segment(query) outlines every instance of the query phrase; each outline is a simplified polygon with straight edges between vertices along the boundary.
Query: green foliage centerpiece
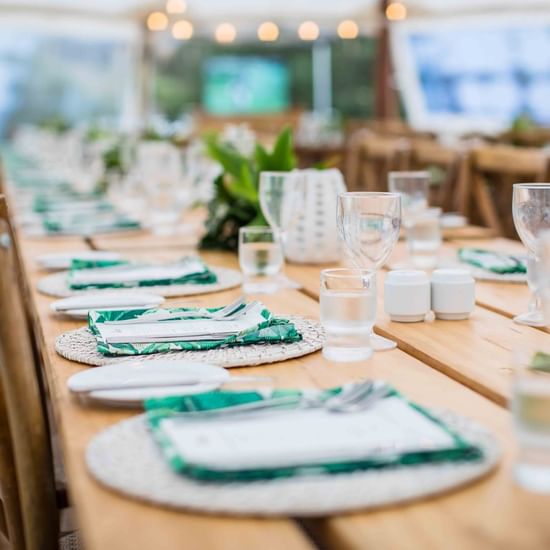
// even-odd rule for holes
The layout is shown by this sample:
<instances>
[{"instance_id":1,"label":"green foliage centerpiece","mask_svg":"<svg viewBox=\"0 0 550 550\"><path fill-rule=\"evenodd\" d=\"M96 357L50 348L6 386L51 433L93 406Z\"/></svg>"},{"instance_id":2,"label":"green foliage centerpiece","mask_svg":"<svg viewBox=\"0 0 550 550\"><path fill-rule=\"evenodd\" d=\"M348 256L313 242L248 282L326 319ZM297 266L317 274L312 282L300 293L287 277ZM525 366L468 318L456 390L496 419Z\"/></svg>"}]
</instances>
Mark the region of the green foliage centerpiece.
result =
<instances>
[{"instance_id":1,"label":"green foliage centerpiece","mask_svg":"<svg viewBox=\"0 0 550 550\"><path fill-rule=\"evenodd\" d=\"M206 233L201 242L201 248L236 251L238 247L238 232L241 227L249 225L267 225L261 211L259 199L259 176L262 171L290 171L297 166L293 150L291 129L285 129L280 133L271 153L257 143L253 154L249 157L242 155L231 144L222 143L216 135L206 136L205 141L209 156L223 167L223 172L215 181L215 194L208 206L208 218L206 224Z\"/></svg>"}]
</instances>

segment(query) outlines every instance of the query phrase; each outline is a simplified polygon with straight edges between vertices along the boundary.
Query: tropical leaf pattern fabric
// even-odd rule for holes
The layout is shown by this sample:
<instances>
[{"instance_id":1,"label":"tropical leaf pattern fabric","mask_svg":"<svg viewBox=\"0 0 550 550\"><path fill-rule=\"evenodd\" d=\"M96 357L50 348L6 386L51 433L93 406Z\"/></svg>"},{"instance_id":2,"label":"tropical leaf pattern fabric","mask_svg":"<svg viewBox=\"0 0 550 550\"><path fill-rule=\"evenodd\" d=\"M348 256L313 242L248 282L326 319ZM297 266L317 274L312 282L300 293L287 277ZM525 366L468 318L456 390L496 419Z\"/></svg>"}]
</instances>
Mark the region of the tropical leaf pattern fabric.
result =
<instances>
[{"instance_id":1,"label":"tropical leaf pattern fabric","mask_svg":"<svg viewBox=\"0 0 550 550\"><path fill-rule=\"evenodd\" d=\"M181 341L146 343L142 344L134 343L108 343L102 338L98 328L99 324L106 321L120 321L133 319L139 316L159 312L158 308L147 310L91 311L90 310L88 320L89 329L96 338L98 351L104 355L110 356L131 355L141 355L179 351L205 350L233 346L244 346L254 344L289 343L301 341L302 337L293 323L285 319L274 317L268 310L264 309L261 314L265 321L236 335L230 336L222 340ZM204 318L204 311L214 312L222 308L170 308L166 310L172 313L193 311L197 313L196 319Z\"/></svg>"},{"instance_id":2,"label":"tropical leaf pattern fabric","mask_svg":"<svg viewBox=\"0 0 550 550\"><path fill-rule=\"evenodd\" d=\"M71 270L67 277L67 282L70 289L77 290L81 290L94 288L98 289L109 288L127 288L176 285L189 284L215 284L218 280L216 274L209 269L202 261L196 258L191 258L196 262L202 266L202 270L190 273L178 278L157 279L136 281L100 283L88 284L90 283L79 283L73 280L75 270ZM192 259L187 257L183 262Z\"/></svg>"},{"instance_id":3,"label":"tropical leaf pattern fabric","mask_svg":"<svg viewBox=\"0 0 550 550\"><path fill-rule=\"evenodd\" d=\"M479 461L483 456L482 451L462 438L463 437L425 409L407 400L393 388L388 397L397 397L406 401L408 405L427 417L452 437L453 445L447 449L415 451L381 456L373 456L365 459L346 462L336 462L321 464L299 464L277 468L264 468L241 470L215 470L200 464L189 463L179 452L175 444L163 429L163 421L185 412L210 411L247 403L257 402L267 398L287 397L296 396L296 408L300 407L300 398L305 394L299 390L273 390L269 393L253 391L218 391L199 394L146 400L145 405L147 419L153 436L160 446L164 456L171 468L176 472L205 482L241 482L294 477L301 476L343 474L367 470L448 462ZM342 391L341 386L325 390L317 390L317 394L327 399Z\"/></svg>"},{"instance_id":4,"label":"tropical leaf pattern fabric","mask_svg":"<svg viewBox=\"0 0 550 550\"><path fill-rule=\"evenodd\" d=\"M521 258L505 254L487 250L472 248L461 248L458 252L458 256L461 262L467 263L474 266L493 273L500 274L523 274L527 272L526 262Z\"/></svg>"}]
</instances>

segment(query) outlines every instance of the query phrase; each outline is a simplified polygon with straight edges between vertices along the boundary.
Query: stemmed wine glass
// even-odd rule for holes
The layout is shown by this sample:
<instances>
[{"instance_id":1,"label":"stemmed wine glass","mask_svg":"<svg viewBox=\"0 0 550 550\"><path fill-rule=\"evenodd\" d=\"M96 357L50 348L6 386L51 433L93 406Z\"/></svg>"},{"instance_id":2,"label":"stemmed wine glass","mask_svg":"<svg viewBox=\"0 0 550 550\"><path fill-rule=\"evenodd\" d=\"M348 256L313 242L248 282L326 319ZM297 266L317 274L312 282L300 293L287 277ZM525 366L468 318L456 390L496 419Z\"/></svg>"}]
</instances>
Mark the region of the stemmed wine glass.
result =
<instances>
[{"instance_id":1,"label":"stemmed wine glass","mask_svg":"<svg viewBox=\"0 0 550 550\"><path fill-rule=\"evenodd\" d=\"M283 247L283 252L289 230L297 223L300 213L305 206L306 187L304 175L300 171L282 172L274 172L266 171L260 173L259 195L261 210L271 228L279 231ZM288 279L285 285L293 286Z\"/></svg>"},{"instance_id":2,"label":"stemmed wine glass","mask_svg":"<svg viewBox=\"0 0 550 550\"><path fill-rule=\"evenodd\" d=\"M515 323L533 326L544 326L543 316L539 294L539 283L537 271L539 260L537 253L537 240L540 233L546 229L550 229L550 184L524 183L519 183L513 185L513 216L515 227L521 240L528 250L527 274L528 284L532 294L527 313L521 314L514 318Z\"/></svg>"},{"instance_id":3,"label":"stemmed wine glass","mask_svg":"<svg viewBox=\"0 0 550 550\"><path fill-rule=\"evenodd\" d=\"M337 218L338 228L348 254L357 268L378 271L384 264L390 255L399 237L401 218L401 196L397 193L357 192L349 192L338 195ZM373 333L371 335L371 343L373 350L378 351L396 348L396 343Z\"/></svg>"}]
</instances>

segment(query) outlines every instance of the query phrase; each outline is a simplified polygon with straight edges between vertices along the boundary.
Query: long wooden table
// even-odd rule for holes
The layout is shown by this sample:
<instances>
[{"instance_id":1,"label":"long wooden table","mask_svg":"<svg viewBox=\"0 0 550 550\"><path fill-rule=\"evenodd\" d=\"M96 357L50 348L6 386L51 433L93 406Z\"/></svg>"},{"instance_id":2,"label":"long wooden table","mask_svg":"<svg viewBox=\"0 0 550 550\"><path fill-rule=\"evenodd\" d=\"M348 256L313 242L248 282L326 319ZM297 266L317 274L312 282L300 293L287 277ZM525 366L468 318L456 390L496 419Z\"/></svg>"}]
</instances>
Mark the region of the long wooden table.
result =
<instances>
[{"instance_id":1,"label":"long wooden table","mask_svg":"<svg viewBox=\"0 0 550 550\"><path fill-rule=\"evenodd\" d=\"M166 510L124 498L100 486L88 475L84 462L84 451L91 438L104 428L135 413L108 409L82 407L68 393L65 382L69 376L87 367L61 358L54 351L54 337L83 323L55 318L48 307L52 299L36 292L36 283L43 274L35 265L36 256L47 252L80 249L90 245L100 249L107 240L111 248L117 237L93 239L87 243L77 238L33 240L20 234L18 238L34 324L44 358L44 371L66 467L71 498L87 550L150 549L302 549L318 546L331 549L404 548L550 548L550 529L546 509L550 499L525 492L513 484L511 472L515 451L509 414L503 406L509 390L509 349L528 341L536 345L546 343L550 337L542 331L513 325L509 317L479 306L469 322L398 325L381 316L376 330L398 339L401 349L375 354L371 360L362 363L336 364L325 360L320 353L276 364L233 370L238 373L270 375L278 387L329 387L365 377L385 378L411 398L427 406L448 408L477 420L494 432L503 448L503 461L498 470L486 479L461 490L423 501L381 510L303 521L285 518L267 519L217 517ZM318 317L318 267L289 266L288 274L304 284L303 291L287 290L274 295L260 297L267 306L280 313L297 313L311 317ZM161 238L125 236L132 243L125 249L128 255L143 258L175 258L186 252L186 242L180 247L170 239L165 247ZM221 305L236 297L240 291L236 290L200 296L189 300L202 305ZM227 254L211 253L203 255L213 265L236 266L236 257ZM187 302L176 298L171 304Z\"/></svg>"}]
</instances>

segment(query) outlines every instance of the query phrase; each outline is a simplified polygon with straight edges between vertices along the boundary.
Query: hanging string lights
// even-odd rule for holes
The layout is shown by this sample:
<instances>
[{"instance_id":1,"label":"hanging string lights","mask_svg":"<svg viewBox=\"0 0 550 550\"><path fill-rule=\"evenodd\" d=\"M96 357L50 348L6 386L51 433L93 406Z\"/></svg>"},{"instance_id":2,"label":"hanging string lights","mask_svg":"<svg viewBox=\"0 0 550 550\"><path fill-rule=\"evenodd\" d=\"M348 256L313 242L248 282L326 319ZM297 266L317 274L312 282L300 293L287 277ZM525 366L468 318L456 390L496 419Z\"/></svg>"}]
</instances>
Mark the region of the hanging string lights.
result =
<instances>
[{"instance_id":1,"label":"hanging string lights","mask_svg":"<svg viewBox=\"0 0 550 550\"><path fill-rule=\"evenodd\" d=\"M301 40L306 41L313 41L317 40L320 34L319 26L315 22L311 21L305 21L300 24L298 31L298 35Z\"/></svg>"},{"instance_id":2,"label":"hanging string lights","mask_svg":"<svg viewBox=\"0 0 550 550\"><path fill-rule=\"evenodd\" d=\"M146 21L147 27L152 32L166 31L175 17L186 12L188 7L186 0L166 0L165 11L156 11L149 14ZM257 27L257 39L263 42L276 42L280 36L280 30L278 25L272 21L264 21ZM237 37L237 28L231 22L222 22L215 28L214 37L217 42L227 44L234 42ZM171 34L175 40L190 40L194 34L193 24L187 19L178 19L171 26ZM316 41L320 36L320 29L319 24L311 20L301 22L297 30L299 38L303 41ZM345 40L357 39L360 33L358 22L350 19L339 22L336 31L339 38ZM388 4L385 14L388 20L397 21L406 18L407 14L406 6L402 2L393 1Z\"/></svg>"},{"instance_id":3,"label":"hanging string lights","mask_svg":"<svg viewBox=\"0 0 550 550\"><path fill-rule=\"evenodd\" d=\"M279 34L279 29L277 25L272 22L268 21L260 24L258 28L257 34L260 41L267 42L274 42L278 40Z\"/></svg>"},{"instance_id":4,"label":"hanging string lights","mask_svg":"<svg viewBox=\"0 0 550 550\"><path fill-rule=\"evenodd\" d=\"M165 9L167 14L174 15L180 15L184 13L187 9L187 5L185 0L167 0Z\"/></svg>"},{"instance_id":5,"label":"hanging string lights","mask_svg":"<svg viewBox=\"0 0 550 550\"><path fill-rule=\"evenodd\" d=\"M235 41L237 34L236 28L233 24L229 23L221 23L216 29L215 34L215 38L218 43L231 43Z\"/></svg>"},{"instance_id":6,"label":"hanging string lights","mask_svg":"<svg viewBox=\"0 0 550 550\"><path fill-rule=\"evenodd\" d=\"M157 32L166 30L168 26L168 18L165 13L161 12L153 12L148 15L147 21L147 27L150 31Z\"/></svg>"},{"instance_id":7,"label":"hanging string lights","mask_svg":"<svg viewBox=\"0 0 550 550\"><path fill-rule=\"evenodd\" d=\"M407 16L407 8L402 2L396 1L392 2L387 6L385 14L387 19L391 21L397 21L404 20Z\"/></svg>"},{"instance_id":8,"label":"hanging string lights","mask_svg":"<svg viewBox=\"0 0 550 550\"><path fill-rule=\"evenodd\" d=\"M354 39L358 37L359 33L359 28L356 22L352 20L345 20L339 23L337 28L337 32L338 36L342 39Z\"/></svg>"},{"instance_id":9,"label":"hanging string lights","mask_svg":"<svg viewBox=\"0 0 550 550\"><path fill-rule=\"evenodd\" d=\"M185 20L176 21L172 27L172 35L175 39L180 40L188 40L192 37L193 33L193 25L189 21Z\"/></svg>"}]
</instances>

